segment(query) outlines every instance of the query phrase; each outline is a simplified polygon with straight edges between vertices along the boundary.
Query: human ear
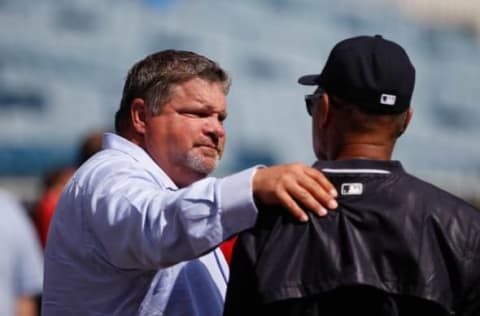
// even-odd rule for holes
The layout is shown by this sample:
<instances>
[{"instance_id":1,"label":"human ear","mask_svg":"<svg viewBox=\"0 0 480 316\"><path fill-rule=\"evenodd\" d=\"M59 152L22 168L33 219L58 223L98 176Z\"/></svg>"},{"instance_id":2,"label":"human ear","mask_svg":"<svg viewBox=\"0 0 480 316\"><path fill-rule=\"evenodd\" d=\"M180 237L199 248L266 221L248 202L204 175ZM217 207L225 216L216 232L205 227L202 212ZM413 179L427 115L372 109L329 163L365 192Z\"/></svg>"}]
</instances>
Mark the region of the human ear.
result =
<instances>
[{"instance_id":1,"label":"human ear","mask_svg":"<svg viewBox=\"0 0 480 316\"><path fill-rule=\"evenodd\" d=\"M134 129L137 133L144 134L146 131L146 108L145 101L140 98L136 98L132 101L131 106L130 113L131 117L132 125Z\"/></svg>"},{"instance_id":2,"label":"human ear","mask_svg":"<svg viewBox=\"0 0 480 316\"><path fill-rule=\"evenodd\" d=\"M404 133L408 126L410 122L413 115L413 110L411 106L410 106L406 113L403 123L403 125L400 131L398 136L400 136Z\"/></svg>"},{"instance_id":3,"label":"human ear","mask_svg":"<svg viewBox=\"0 0 480 316\"><path fill-rule=\"evenodd\" d=\"M320 121L322 126L326 125L329 121L330 109L330 98L328 94L329 93L324 92L321 98L322 98L320 106L321 111L320 116L321 114L321 118Z\"/></svg>"}]
</instances>

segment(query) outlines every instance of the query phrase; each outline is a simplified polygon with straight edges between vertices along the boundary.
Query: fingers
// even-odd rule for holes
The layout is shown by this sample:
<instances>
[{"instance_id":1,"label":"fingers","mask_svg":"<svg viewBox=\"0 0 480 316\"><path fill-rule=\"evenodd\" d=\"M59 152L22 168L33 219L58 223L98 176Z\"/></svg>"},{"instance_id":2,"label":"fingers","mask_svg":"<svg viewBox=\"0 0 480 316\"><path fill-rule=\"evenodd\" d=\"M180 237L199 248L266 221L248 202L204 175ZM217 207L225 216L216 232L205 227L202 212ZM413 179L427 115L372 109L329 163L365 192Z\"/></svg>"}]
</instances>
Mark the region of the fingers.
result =
<instances>
[{"instance_id":1,"label":"fingers","mask_svg":"<svg viewBox=\"0 0 480 316\"><path fill-rule=\"evenodd\" d=\"M316 180L316 182L320 184L329 194L330 195L336 198L338 196L338 192L337 191L331 182L327 179L323 173L316 169L311 167L307 167L306 170L307 174L312 178ZM337 208L335 207L330 207L333 208Z\"/></svg>"},{"instance_id":2,"label":"fingers","mask_svg":"<svg viewBox=\"0 0 480 316\"><path fill-rule=\"evenodd\" d=\"M291 195L286 192L285 191L282 195L281 193L280 204L285 208L286 208L291 215L298 220L302 222L307 222L308 220L308 216L298 204L291 196Z\"/></svg>"},{"instance_id":3,"label":"fingers","mask_svg":"<svg viewBox=\"0 0 480 316\"><path fill-rule=\"evenodd\" d=\"M306 200L301 200L306 207L312 210L317 210L318 215L326 215L326 208L332 209L332 210L337 208L338 204L335 199L338 195L338 194L335 188L322 173L315 169L310 168L305 171L310 176L303 177L298 180L302 189L307 191L309 193L304 195Z\"/></svg>"},{"instance_id":4,"label":"fingers","mask_svg":"<svg viewBox=\"0 0 480 316\"><path fill-rule=\"evenodd\" d=\"M254 177L253 182L254 195L265 204L279 204L283 206L296 218L301 221L307 221L308 218L302 208L307 208L319 216L323 216L327 214L326 208L334 209L338 206L335 200L337 193L334 187L322 173L317 170L302 164L297 163L295 164L283 165L267 168L259 169Z\"/></svg>"},{"instance_id":5,"label":"fingers","mask_svg":"<svg viewBox=\"0 0 480 316\"><path fill-rule=\"evenodd\" d=\"M291 183L287 188L289 194L294 200L296 202L319 216L323 216L327 215L327 208L335 209L338 205L334 198L336 190L334 188L326 178L318 172L322 177L311 177L308 175L317 175L317 170L310 171L312 170L305 169L306 175L301 176Z\"/></svg>"}]
</instances>

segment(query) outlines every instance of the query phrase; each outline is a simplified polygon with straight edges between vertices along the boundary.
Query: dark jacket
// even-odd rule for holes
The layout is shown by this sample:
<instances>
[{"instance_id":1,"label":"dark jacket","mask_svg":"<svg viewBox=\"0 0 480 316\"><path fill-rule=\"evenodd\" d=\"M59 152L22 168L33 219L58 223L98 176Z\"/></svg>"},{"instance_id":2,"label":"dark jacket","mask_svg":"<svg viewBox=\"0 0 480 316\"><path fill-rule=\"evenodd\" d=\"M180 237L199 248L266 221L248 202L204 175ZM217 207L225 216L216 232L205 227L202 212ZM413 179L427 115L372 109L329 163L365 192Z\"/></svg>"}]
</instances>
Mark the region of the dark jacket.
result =
<instances>
[{"instance_id":1,"label":"dark jacket","mask_svg":"<svg viewBox=\"0 0 480 316\"><path fill-rule=\"evenodd\" d=\"M467 203L436 187L406 173L398 161L349 160L344 161L318 162L315 166L326 174L340 193L338 209L321 218L311 215L308 223L300 223L280 209L262 207L255 227L241 234L234 251L224 315L400 315L480 315L480 212Z\"/></svg>"}]
</instances>

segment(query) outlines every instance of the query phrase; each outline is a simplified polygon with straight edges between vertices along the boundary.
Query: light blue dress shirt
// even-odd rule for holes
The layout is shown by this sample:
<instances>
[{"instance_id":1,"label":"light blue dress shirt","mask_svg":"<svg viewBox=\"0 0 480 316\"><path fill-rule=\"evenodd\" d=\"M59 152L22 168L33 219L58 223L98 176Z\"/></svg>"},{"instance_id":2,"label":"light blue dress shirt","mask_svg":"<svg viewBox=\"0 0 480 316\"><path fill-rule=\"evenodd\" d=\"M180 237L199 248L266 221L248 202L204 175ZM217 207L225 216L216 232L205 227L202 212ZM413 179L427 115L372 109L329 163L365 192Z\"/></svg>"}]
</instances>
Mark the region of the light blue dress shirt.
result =
<instances>
[{"instance_id":1,"label":"light blue dress shirt","mask_svg":"<svg viewBox=\"0 0 480 316\"><path fill-rule=\"evenodd\" d=\"M17 200L11 195L2 191L0 194L0 212L1 216L0 227L0 315L10 316L15 314L15 302L18 297L27 296L33 297L37 295L41 294L42 287L43 261L40 243L33 226L28 217L25 210Z\"/></svg>"},{"instance_id":2,"label":"light blue dress shirt","mask_svg":"<svg viewBox=\"0 0 480 316\"><path fill-rule=\"evenodd\" d=\"M222 315L228 268L222 255L217 246L228 237L254 225L258 212L253 199L251 183L255 167L221 179L206 178L180 190L142 148L117 135L108 133L104 137L104 149L83 164L67 185L59 201L50 226L45 255L45 270L42 315L187 315L191 316L200 315L217 316Z\"/></svg>"}]
</instances>

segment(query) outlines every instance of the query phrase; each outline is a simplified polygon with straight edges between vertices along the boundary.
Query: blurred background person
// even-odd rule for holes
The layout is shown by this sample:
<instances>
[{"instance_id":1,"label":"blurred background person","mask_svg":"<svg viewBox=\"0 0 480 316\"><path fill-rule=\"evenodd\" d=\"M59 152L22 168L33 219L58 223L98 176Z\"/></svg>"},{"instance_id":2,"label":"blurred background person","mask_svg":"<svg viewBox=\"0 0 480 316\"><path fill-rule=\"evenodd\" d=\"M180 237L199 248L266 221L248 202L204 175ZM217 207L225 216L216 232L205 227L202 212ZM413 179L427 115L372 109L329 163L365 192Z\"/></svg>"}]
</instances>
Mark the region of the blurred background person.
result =
<instances>
[{"instance_id":1,"label":"blurred background person","mask_svg":"<svg viewBox=\"0 0 480 316\"><path fill-rule=\"evenodd\" d=\"M76 162L76 166L66 167L58 167L46 173L43 178L42 189L41 195L35 207L33 216L36 229L41 242L42 248L45 248L49 225L59 198L64 187L76 169L78 167L95 153L101 149L103 133L105 131L99 130L91 130L82 140L78 149Z\"/></svg>"},{"instance_id":2,"label":"blurred background person","mask_svg":"<svg viewBox=\"0 0 480 316\"><path fill-rule=\"evenodd\" d=\"M0 206L2 217L0 225L0 315L27 316L34 316L38 314L38 299L42 290L42 284L43 266L41 249L36 236L35 231L26 211L17 199L12 195L4 191L0 191Z\"/></svg>"},{"instance_id":3,"label":"blurred background person","mask_svg":"<svg viewBox=\"0 0 480 316\"><path fill-rule=\"evenodd\" d=\"M48 172L43 176L42 191L38 201L33 212L33 218L36 230L41 243L42 248L45 248L49 224L53 215L56 205L64 186L73 174L75 169L72 167L60 167L62 168L57 168Z\"/></svg>"}]
</instances>

